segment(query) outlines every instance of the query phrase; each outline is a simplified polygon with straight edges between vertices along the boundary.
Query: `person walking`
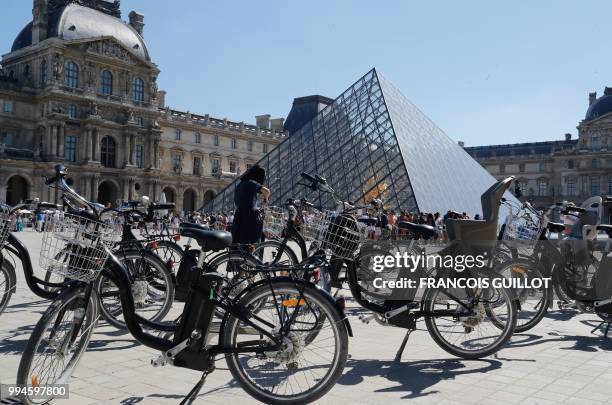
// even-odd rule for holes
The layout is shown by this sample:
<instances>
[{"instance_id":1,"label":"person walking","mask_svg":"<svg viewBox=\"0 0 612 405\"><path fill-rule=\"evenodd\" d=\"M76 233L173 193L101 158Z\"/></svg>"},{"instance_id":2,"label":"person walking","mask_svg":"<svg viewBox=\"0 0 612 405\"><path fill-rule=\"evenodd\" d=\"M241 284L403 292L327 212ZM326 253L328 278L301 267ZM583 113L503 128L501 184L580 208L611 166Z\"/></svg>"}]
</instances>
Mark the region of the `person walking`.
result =
<instances>
[{"instance_id":1,"label":"person walking","mask_svg":"<svg viewBox=\"0 0 612 405\"><path fill-rule=\"evenodd\" d=\"M263 186L266 176L266 170L256 164L248 170L241 178L239 183L236 187L234 201L236 209L231 228L233 243L242 244L254 244L258 242L262 239L263 231L263 215L257 203L257 195L262 194L264 204L267 204L270 196L270 190Z\"/></svg>"}]
</instances>

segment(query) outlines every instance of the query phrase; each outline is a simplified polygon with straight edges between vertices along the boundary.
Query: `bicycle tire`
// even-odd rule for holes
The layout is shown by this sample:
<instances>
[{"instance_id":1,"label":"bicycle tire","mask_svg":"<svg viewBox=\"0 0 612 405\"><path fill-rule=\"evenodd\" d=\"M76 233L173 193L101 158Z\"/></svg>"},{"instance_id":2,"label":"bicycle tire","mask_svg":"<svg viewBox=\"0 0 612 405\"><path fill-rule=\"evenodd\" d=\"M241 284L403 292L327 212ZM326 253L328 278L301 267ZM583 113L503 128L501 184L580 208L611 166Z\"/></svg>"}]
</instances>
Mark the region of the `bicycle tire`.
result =
<instances>
[{"instance_id":1,"label":"bicycle tire","mask_svg":"<svg viewBox=\"0 0 612 405\"><path fill-rule=\"evenodd\" d=\"M7 260L3 260L0 269L0 315L4 312L10 302L11 298L15 291L16 287L16 275L14 267Z\"/></svg>"}]
</instances>

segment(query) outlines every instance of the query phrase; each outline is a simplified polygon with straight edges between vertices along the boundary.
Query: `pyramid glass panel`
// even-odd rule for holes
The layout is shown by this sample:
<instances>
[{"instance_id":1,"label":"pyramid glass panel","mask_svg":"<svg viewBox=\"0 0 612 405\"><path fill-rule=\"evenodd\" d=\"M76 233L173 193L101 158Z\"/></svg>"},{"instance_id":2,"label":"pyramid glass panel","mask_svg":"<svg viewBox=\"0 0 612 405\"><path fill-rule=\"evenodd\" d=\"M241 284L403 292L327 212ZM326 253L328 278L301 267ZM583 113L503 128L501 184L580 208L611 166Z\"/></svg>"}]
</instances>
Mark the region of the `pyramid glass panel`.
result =
<instances>
[{"instance_id":1,"label":"pyramid glass panel","mask_svg":"<svg viewBox=\"0 0 612 405\"><path fill-rule=\"evenodd\" d=\"M363 203L375 198L381 198L389 209L428 212L445 212L450 209L471 214L481 213L480 194L496 180L405 97L389 82L372 69L305 125L271 151L258 164L266 169L271 196L270 204L280 206L289 198L304 198L325 208L334 208L334 203L330 196L314 192L299 184L302 172L319 175L326 178L331 186L346 200ZM226 188L203 209L209 211L227 211L234 208L235 181Z\"/></svg>"}]
</instances>

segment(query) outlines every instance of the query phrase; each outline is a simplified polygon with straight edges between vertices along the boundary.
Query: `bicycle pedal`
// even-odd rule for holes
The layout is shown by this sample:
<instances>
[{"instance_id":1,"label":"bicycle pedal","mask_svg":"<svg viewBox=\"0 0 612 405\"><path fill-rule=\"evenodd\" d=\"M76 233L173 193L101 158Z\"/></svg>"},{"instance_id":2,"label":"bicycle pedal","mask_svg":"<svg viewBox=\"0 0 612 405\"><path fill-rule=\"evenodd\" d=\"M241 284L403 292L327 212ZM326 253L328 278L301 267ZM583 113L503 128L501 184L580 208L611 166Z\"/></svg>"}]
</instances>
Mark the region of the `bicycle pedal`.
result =
<instances>
[{"instance_id":1,"label":"bicycle pedal","mask_svg":"<svg viewBox=\"0 0 612 405\"><path fill-rule=\"evenodd\" d=\"M374 318L374 315L364 316L366 315L360 315L359 318L359 320L365 324L369 324L371 320L375 319Z\"/></svg>"},{"instance_id":2,"label":"bicycle pedal","mask_svg":"<svg viewBox=\"0 0 612 405\"><path fill-rule=\"evenodd\" d=\"M151 365L154 367L162 367L166 365L167 363L165 357L162 355L161 355L154 359L151 359Z\"/></svg>"}]
</instances>

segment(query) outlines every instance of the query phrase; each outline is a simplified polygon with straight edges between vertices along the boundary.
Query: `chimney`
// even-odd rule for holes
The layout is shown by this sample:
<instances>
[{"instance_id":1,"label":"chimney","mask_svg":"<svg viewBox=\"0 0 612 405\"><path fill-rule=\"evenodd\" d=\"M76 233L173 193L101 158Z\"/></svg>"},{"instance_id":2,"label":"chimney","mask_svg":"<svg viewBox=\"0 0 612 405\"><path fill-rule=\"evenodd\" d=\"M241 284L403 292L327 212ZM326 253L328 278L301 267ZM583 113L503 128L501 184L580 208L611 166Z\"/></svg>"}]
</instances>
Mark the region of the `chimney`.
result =
<instances>
[{"instance_id":1,"label":"chimney","mask_svg":"<svg viewBox=\"0 0 612 405\"><path fill-rule=\"evenodd\" d=\"M612 93L612 88L608 87L605 87L604 90L604 95L611 95Z\"/></svg>"},{"instance_id":2,"label":"chimney","mask_svg":"<svg viewBox=\"0 0 612 405\"><path fill-rule=\"evenodd\" d=\"M162 90L158 91L158 107L161 108L165 108L165 100L167 92L165 90Z\"/></svg>"},{"instance_id":3,"label":"chimney","mask_svg":"<svg viewBox=\"0 0 612 405\"><path fill-rule=\"evenodd\" d=\"M269 129L270 127L270 119L271 115L270 114L266 114L264 115L260 115L255 117L256 119L256 125L258 128Z\"/></svg>"},{"instance_id":4,"label":"chimney","mask_svg":"<svg viewBox=\"0 0 612 405\"><path fill-rule=\"evenodd\" d=\"M282 132L284 123L284 118L278 118L274 119L271 119L270 122L271 129L275 132Z\"/></svg>"},{"instance_id":5,"label":"chimney","mask_svg":"<svg viewBox=\"0 0 612 405\"><path fill-rule=\"evenodd\" d=\"M462 148L466 147L465 146L465 145L464 141L458 141L458 145Z\"/></svg>"},{"instance_id":6,"label":"chimney","mask_svg":"<svg viewBox=\"0 0 612 405\"><path fill-rule=\"evenodd\" d=\"M597 96L597 92L590 92L589 95L589 106L593 104L596 100Z\"/></svg>"},{"instance_id":7,"label":"chimney","mask_svg":"<svg viewBox=\"0 0 612 405\"><path fill-rule=\"evenodd\" d=\"M34 0L32 12L33 16L32 29L32 44L35 45L47 38L48 5L48 0Z\"/></svg>"},{"instance_id":8,"label":"chimney","mask_svg":"<svg viewBox=\"0 0 612 405\"><path fill-rule=\"evenodd\" d=\"M565 140L566 142L570 142L572 138L572 134L570 133L566 133L565 136Z\"/></svg>"},{"instance_id":9,"label":"chimney","mask_svg":"<svg viewBox=\"0 0 612 405\"><path fill-rule=\"evenodd\" d=\"M135 11L131 11L129 14L129 25L133 27L142 37L145 24L144 23L144 15L139 13Z\"/></svg>"}]
</instances>

